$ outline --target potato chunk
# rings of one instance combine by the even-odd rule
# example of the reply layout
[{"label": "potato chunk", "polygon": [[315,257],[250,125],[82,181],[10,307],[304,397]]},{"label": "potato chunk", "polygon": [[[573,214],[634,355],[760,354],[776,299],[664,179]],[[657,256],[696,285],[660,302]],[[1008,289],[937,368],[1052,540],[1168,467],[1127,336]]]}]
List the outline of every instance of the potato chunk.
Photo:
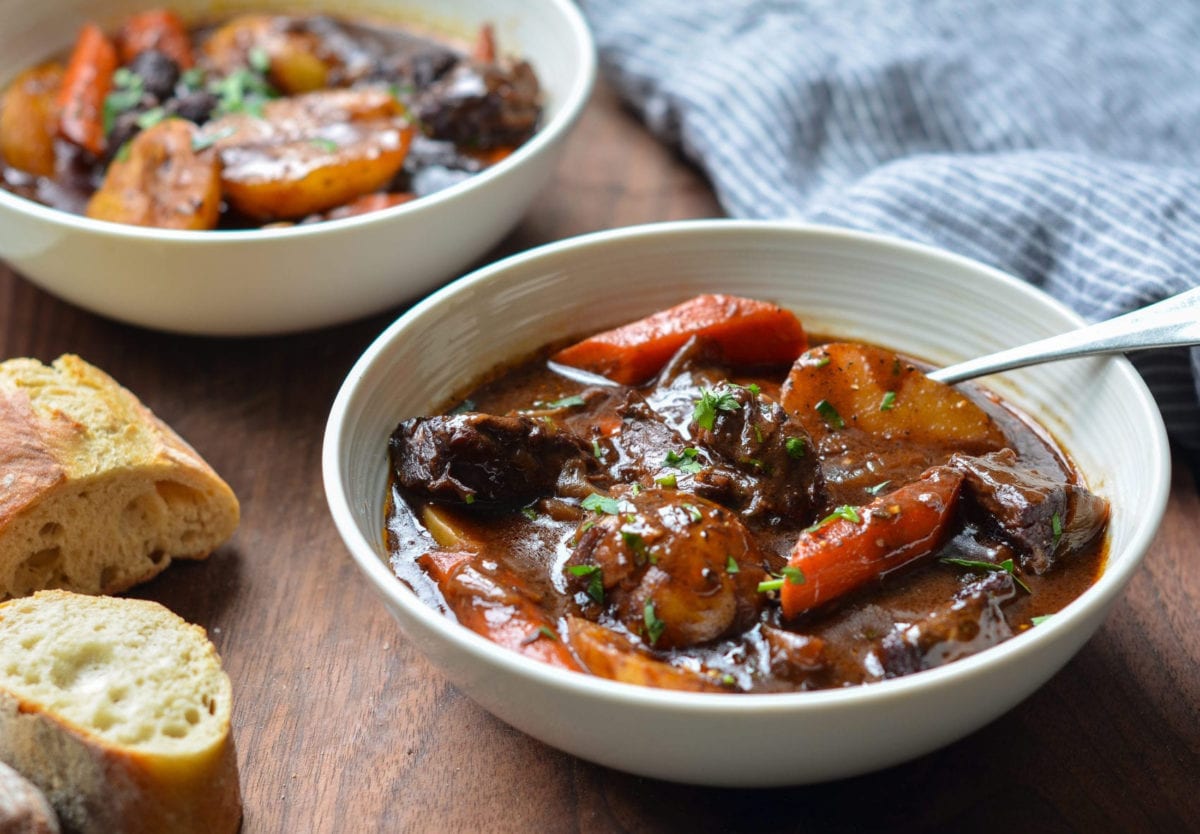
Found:
[{"label": "potato chunk", "polygon": [[53,176],[55,172],[54,138],[57,128],[59,108],[56,101],[63,75],[63,67],[55,62],[29,69],[18,76],[8,88],[0,105],[0,155],[11,166],[39,176]]},{"label": "potato chunk", "polygon": [[261,49],[269,59],[268,78],[285,94],[295,94],[315,91],[325,87],[330,72],[338,62],[316,34],[303,28],[302,21],[287,17],[259,14],[248,14],[236,17],[218,29],[204,44],[203,51],[209,64],[226,75],[250,64],[249,52],[254,48]]},{"label": "potato chunk", "polygon": [[781,395],[783,408],[801,422],[816,442],[849,427],[876,437],[941,448],[979,453],[1002,448],[1005,439],[990,416],[956,389],[935,381],[891,351],[862,344],[830,343],[811,349],[801,356],[792,368]]},{"label": "potato chunk", "polygon": [[248,114],[234,114],[210,123],[203,129],[215,144],[223,164],[222,187],[227,200],[241,213],[259,220],[295,219],[334,208],[367,193],[383,189],[402,167],[413,133],[401,104],[384,89],[353,89],[316,92],[266,103],[262,119]]},{"label": "potato chunk", "polygon": [[220,208],[220,164],[213,150],[194,151],[195,125],[181,119],[168,119],[138,134],[129,144],[127,153],[118,155],[109,167],[102,186],[89,201],[87,211],[89,217],[121,223],[170,229],[203,230],[216,228]]}]

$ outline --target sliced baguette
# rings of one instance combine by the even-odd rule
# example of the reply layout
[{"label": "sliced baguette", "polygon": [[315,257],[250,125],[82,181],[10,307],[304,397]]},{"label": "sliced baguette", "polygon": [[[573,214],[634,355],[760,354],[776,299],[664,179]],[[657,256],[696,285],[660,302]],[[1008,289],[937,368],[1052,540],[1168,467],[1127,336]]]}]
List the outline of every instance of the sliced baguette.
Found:
[{"label": "sliced baguette", "polygon": [[235,751],[230,731],[231,687],[215,649],[199,626],[190,625],[158,603],[141,600],[88,596],[54,589],[0,604],[0,760],[15,768],[45,793],[66,831],[105,834],[224,834],[237,831],[241,815]]},{"label": "sliced baguette", "polygon": [[239,519],[239,505],[231,489],[183,440],[108,375],[75,356],[65,354],[48,367],[34,359],[13,359],[0,363],[0,600],[26,595],[42,588],[62,588],[91,594],[119,592],[159,574],[174,559],[202,559],[233,534]]}]

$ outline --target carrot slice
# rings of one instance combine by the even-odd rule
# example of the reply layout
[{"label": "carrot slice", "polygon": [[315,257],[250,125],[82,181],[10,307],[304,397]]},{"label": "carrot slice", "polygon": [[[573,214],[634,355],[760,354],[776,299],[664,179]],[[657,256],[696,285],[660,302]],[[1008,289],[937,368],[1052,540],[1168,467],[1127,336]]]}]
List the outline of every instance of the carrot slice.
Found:
[{"label": "carrot slice", "polygon": [[881,497],[861,508],[843,508],[833,519],[802,533],[793,549],[780,591],[783,614],[789,619],[855,590],[872,580],[936,552],[946,540],[955,516],[957,500],[963,480],[962,474],[944,467],[938,467],[928,471],[922,478]]},{"label": "carrot slice", "polygon": [[775,364],[793,362],[808,344],[800,322],[792,312],[772,303],[726,295],[712,294],[699,296],[648,317],[590,337],[555,354],[552,361],[603,375],[621,384],[636,384],[647,380],[661,369],[675,352],[692,337],[699,336],[709,341],[721,351],[725,360],[734,365]]},{"label": "carrot slice", "polygon": [[462,625],[500,645],[537,660],[567,669],[580,670],[580,666],[556,630],[554,621],[538,608],[536,592],[520,577],[500,567],[487,568],[478,554],[460,551],[431,551],[418,558],[418,563],[437,583],[448,606]]},{"label": "carrot slice", "polygon": [[103,152],[105,145],[103,114],[104,102],[112,86],[112,78],[117,66],[116,48],[96,25],[89,23],[82,29],[71,54],[59,93],[58,103],[60,108],[59,133],[62,137],[98,156]]},{"label": "carrot slice", "polygon": [[167,55],[183,69],[190,69],[194,63],[194,56],[184,23],[177,13],[166,9],[152,9],[131,16],[120,31],[118,38],[122,62],[127,64],[143,52],[155,50]]}]

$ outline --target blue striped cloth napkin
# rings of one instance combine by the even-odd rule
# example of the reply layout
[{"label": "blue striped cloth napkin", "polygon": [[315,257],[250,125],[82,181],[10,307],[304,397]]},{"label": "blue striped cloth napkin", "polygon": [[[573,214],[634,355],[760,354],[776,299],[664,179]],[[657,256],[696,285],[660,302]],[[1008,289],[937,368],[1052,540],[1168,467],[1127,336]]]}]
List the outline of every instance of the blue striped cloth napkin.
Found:
[{"label": "blue striped cloth napkin", "polygon": [[[1011,0],[1005,3],[982,0],[581,0],[597,40],[605,73],[658,136],[676,145],[708,175],[725,210],[735,217],[800,219],[876,231],[939,246],[972,257],[1036,284],[1092,320],[1110,317],[1200,284],[1200,5],[1169,0]],[[1133,359],[1154,392],[1174,441],[1200,450],[1200,349],[1140,353]]]}]

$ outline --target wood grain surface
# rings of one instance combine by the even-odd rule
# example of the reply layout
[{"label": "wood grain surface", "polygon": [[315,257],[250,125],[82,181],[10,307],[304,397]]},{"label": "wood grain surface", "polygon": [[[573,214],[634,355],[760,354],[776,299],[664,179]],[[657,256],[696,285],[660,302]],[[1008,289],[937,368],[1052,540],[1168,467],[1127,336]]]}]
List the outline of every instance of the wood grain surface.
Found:
[{"label": "wood grain surface", "polygon": [[[351,562],[328,516],[320,479],[319,451],[327,412],[342,378],[362,350],[400,311],[322,332],[282,338],[219,340],[160,334],[107,321],[57,301],[0,266],[0,355],[51,358],[74,351],[113,374],[189,440],[233,486],[243,504],[243,524],[234,540],[205,563],[176,565],[135,594],[157,600],[210,631],[235,686],[235,729],[246,809],[244,832],[536,831],[540,832],[773,831],[1200,831],[1200,511],[1194,466],[1178,455],[1165,523],[1144,564],[1100,631],[1064,670],[1027,701],[982,730],[936,753],[887,771],[835,783],[780,790],[712,790],[654,781],[604,769],[547,747],[500,723],[460,694],[411,648]],[[511,237],[487,259],[574,234],[642,222],[720,214],[704,178],[658,146],[602,87],[591,104],[551,185]]]}]

